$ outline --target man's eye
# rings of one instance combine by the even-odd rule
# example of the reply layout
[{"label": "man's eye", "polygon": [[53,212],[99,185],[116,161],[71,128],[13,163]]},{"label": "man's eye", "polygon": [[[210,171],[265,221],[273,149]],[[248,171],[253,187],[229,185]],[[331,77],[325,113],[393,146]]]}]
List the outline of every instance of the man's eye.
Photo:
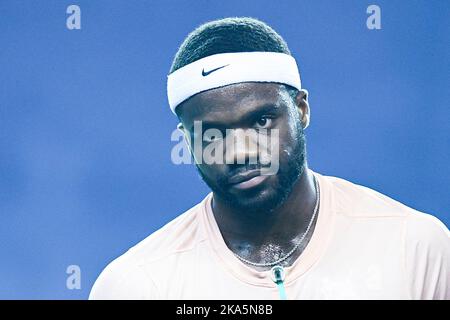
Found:
[{"label": "man's eye", "polygon": [[267,116],[263,116],[259,118],[256,123],[257,128],[263,128],[261,129],[269,128],[271,126],[273,119],[267,117]]},{"label": "man's eye", "polygon": [[222,136],[217,134],[204,134],[203,140],[206,142],[212,142],[217,141],[222,138]]}]

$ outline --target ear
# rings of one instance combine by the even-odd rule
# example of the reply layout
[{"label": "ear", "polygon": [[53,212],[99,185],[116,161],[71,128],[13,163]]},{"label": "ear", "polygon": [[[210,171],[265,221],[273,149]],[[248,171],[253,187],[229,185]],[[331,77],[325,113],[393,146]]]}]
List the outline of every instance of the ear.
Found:
[{"label": "ear", "polygon": [[179,130],[183,133],[184,137],[184,139],[188,147],[191,154],[193,154],[193,150],[191,144],[191,140],[189,132],[185,129],[182,123],[178,123],[177,128]]},{"label": "ear", "polygon": [[310,120],[310,110],[308,101],[308,97],[309,93],[306,89],[300,89],[296,97],[296,104],[300,115],[300,119],[302,123],[303,129],[305,129],[309,126]]}]

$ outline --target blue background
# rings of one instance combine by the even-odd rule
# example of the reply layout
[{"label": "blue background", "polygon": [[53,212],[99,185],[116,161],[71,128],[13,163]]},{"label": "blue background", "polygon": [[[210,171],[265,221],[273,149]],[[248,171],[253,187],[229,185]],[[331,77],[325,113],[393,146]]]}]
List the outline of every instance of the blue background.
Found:
[{"label": "blue background", "polygon": [[[209,192],[192,165],[172,165],[169,152],[175,144],[169,138],[178,121],[169,110],[166,99],[166,76],[177,47],[190,31],[205,21],[228,16],[253,16],[268,22],[286,39],[301,68],[303,86],[309,90],[312,121],[307,133],[310,168],[323,174],[338,176],[370,187],[419,210],[434,214],[448,226],[450,222],[450,182],[449,67],[450,1],[225,1],[219,0],[161,1],[32,1],[0,0],[0,298],[87,299],[92,283],[108,262],[202,199]],[[67,290],[66,285],[66,267],[72,264],[80,265],[82,273],[82,290]],[[67,30],[66,25],[66,7],[75,3],[81,7],[81,30]],[[381,6],[382,30],[368,30],[366,9],[371,3]]]}]

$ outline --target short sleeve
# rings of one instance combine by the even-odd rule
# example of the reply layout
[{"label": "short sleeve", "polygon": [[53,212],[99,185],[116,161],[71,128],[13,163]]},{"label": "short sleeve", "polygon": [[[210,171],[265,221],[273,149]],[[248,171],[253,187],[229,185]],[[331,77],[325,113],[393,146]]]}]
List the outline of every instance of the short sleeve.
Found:
[{"label": "short sleeve", "polygon": [[130,261],[126,261],[118,258],[107,266],[102,272],[96,281],[90,293],[89,300],[140,300],[159,299],[157,289],[154,283],[147,273],[137,264]]},{"label": "short sleeve", "polygon": [[405,233],[405,266],[409,283],[410,295],[412,299],[425,299],[429,300],[434,299],[450,299],[450,236],[449,231],[441,221],[430,215],[417,212],[407,218]]}]

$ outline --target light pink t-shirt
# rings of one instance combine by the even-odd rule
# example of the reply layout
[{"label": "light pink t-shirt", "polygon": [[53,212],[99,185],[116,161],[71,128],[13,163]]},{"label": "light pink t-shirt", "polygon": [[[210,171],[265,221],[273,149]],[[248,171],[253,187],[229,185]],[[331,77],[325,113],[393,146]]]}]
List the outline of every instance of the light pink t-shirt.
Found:
[{"label": "light pink t-shirt", "polygon": [[[435,217],[419,212],[373,190],[336,177],[324,176],[311,171],[318,179],[321,197],[318,218],[313,234],[305,250],[290,267],[285,268],[285,279],[284,283],[287,299],[450,299],[450,237],[448,229]],[[98,278],[90,294],[90,299],[280,299],[278,287],[272,280],[270,271],[257,271],[239,260],[225,244],[211,209],[211,193],[203,201],[167,224],[108,265]]]}]

